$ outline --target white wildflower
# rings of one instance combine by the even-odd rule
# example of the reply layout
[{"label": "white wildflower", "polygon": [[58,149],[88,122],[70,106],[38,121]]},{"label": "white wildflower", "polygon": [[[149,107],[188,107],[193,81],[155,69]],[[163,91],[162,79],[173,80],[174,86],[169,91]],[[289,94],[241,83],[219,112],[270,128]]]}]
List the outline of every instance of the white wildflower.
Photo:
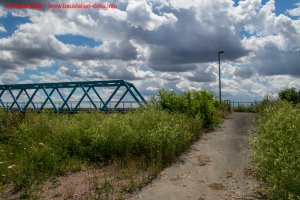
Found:
[{"label": "white wildflower", "polygon": [[15,165],[12,165],[8,166],[8,169],[11,169],[15,167]]}]

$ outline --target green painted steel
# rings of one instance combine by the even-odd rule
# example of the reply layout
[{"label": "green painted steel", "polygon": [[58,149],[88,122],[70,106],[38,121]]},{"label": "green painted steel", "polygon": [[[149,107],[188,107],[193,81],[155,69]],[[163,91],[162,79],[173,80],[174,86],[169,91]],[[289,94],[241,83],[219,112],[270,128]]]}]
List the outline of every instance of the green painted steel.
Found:
[{"label": "green painted steel", "polygon": [[[67,111],[72,113],[78,111],[81,104],[86,96],[93,108],[99,111],[110,111],[109,104],[118,92],[120,88],[125,88],[125,92],[121,96],[116,102],[117,102],[114,108],[117,108],[127,94],[130,94],[138,105],[146,104],[146,100],[144,98],[141,94],[132,83],[122,80],[106,80],[104,81],[96,81],[74,82],[43,83],[25,84],[16,84],[0,85],[0,105],[6,110],[11,110],[16,109],[19,111],[25,112],[31,104],[33,110],[38,112],[44,109],[48,101],[49,101],[53,109],[57,112]],[[99,93],[95,88],[106,88],[109,87],[115,87],[115,90],[112,92],[107,101],[104,101]],[[76,89],[80,89],[83,93],[79,100],[73,109],[72,104],[69,105],[71,97],[75,94]],[[41,102],[40,108],[33,100],[38,92],[43,92],[46,98]],[[55,90],[62,101],[61,105],[57,106],[52,98],[52,96]],[[25,103],[25,106],[20,105],[19,97],[24,93],[28,99]],[[100,106],[96,106],[98,101],[93,100],[89,93],[92,90],[100,102]],[[71,91],[66,98],[62,94],[61,89],[71,89]],[[5,96],[14,99],[8,106],[8,102],[4,103],[3,99]],[[34,92],[30,95],[27,90],[34,90]],[[18,94],[16,96],[14,92]],[[50,92],[46,90],[50,90]]]}]

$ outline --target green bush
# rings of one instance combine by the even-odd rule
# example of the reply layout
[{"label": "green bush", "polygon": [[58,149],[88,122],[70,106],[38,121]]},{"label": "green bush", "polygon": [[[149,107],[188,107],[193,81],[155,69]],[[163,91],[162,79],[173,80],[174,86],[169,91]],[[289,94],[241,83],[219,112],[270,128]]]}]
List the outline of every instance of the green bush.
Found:
[{"label": "green bush", "polygon": [[267,188],[270,199],[300,199],[300,111],[294,107],[291,103],[281,101],[273,101],[266,105],[266,103],[260,111],[259,115],[255,122],[255,133],[252,139],[251,145],[254,151],[253,156],[253,160],[256,166],[258,177],[266,183]]},{"label": "green bush", "polygon": [[181,94],[177,94],[173,91],[166,90],[164,89],[160,89],[157,99],[154,100],[155,104],[164,109],[173,112],[183,113],[193,117],[200,116],[203,122],[203,127],[207,129],[215,127],[219,122],[220,124],[219,117],[214,117],[214,113],[216,110],[214,96],[210,93],[204,90],[191,90],[193,91],[188,90]]},{"label": "green bush", "polygon": [[171,113],[153,108],[147,107],[131,113],[121,114],[81,113],[71,115],[69,114],[57,114],[47,111],[43,113],[26,113],[25,117],[17,113],[0,112],[0,138],[6,138],[0,140],[0,191],[2,186],[10,183],[16,186],[16,189],[24,189],[28,188],[37,181],[61,174],[65,173],[66,171],[79,169],[83,164],[89,162],[98,163],[102,163],[112,159],[118,159],[142,156],[149,164],[154,165],[159,168],[168,163],[188,147],[190,143],[198,137],[202,133],[201,121],[199,117],[192,117],[178,113]]},{"label": "green bush", "polygon": [[290,102],[294,104],[295,104],[299,103],[300,97],[300,93],[295,90],[297,89],[293,88],[288,88],[284,90],[281,90],[278,94],[279,98],[282,100]]}]

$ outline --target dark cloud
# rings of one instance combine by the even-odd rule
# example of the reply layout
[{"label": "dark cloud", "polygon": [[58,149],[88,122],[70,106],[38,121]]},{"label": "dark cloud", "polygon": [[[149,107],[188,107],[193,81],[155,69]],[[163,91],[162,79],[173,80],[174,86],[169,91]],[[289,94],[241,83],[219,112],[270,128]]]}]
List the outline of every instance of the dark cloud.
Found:
[{"label": "dark cloud", "polygon": [[[40,38],[38,35],[20,34],[20,36],[16,36],[12,38],[5,40],[8,42],[0,42],[1,51],[5,51],[11,53],[15,59],[10,61],[0,58],[0,67],[6,69],[13,69],[22,66],[22,67],[30,63],[38,64],[37,60],[45,60],[50,59],[66,61],[77,60],[81,61],[88,60],[105,60],[114,59],[126,61],[136,59],[137,53],[136,47],[135,47],[127,40],[111,42],[105,47],[100,46],[96,48],[82,47],[78,47],[69,45],[65,45],[60,42],[54,37],[50,37],[45,40]],[[33,45],[30,44],[25,40],[29,38],[36,43]]]},{"label": "dark cloud", "polygon": [[216,79],[216,77],[214,73],[213,72],[213,68],[205,67],[198,67],[194,72],[193,70],[192,75],[190,75],[186,78],[190,81],[195,82],[214,82]]},{"label": "dark cloud", "polygon": [[195,12],[191,10],[180,9],[179,11],[173,11],[178,20],[175,24],[161,26],[156,31],[151,31],[140,28],[132,29],[132,34],[137,39],[150,45],[151,52],[148,64],[154,69],[164,71],[174,71],[178,70],[171,65],[211,62],[217,60],[217,53],[220,49],[225,51],[224,59],[230,60],[234,60],[243,56],[247,55],[248,51],[242,46],[239,36],[228,27],[222,26],[222,22],[216,22],[208,28],[206,24],[201,24],[195,17]]},{"label": "dark cloud", "polygon": [[254,72],[253,68],[249,67],[240,67],[236,69],[235,70],[234,75],[242,78],[249,78],[253,76]]},{"label": "dark cloud", "polygon": [[256,55],[254,58],[254,65],[259,74],[264,75],[285,75],[300,76],[300,48],[292,50],[284,51],[280,50],[275,44],[269,43],[269,44],[265,46],[265,48],[255,53]]},{"label": "dark cloud", "polygon": [[[0,67],[6,71],[13,68],[20,72],[24,69],[32,69],[42,66],[51,66],[54,62],[59,63],[60,67],[56,74],[36,75],[36,82],[44,78],[48,81],[59,80],[120,79],[132,80],[142,87],[149,94],[154,92],[156,88],[162,87],[178,90],[203,87],[211,91],[217,91],[216,82],[217,72],[211,63],[217,63],[217,52],[223,49],[222,60],[224,85],[224,94],[239,96],[250,93],[251,88],[259,95],[276,87],[270,80],[274,77],[266,77],[273,75],[286,75],[297,76],[294,84],[298,84],[300,56],[299,51],[300,43],[298,22],[284,15],[276,15],[272,12],[272,8],[268,8],[257,1],[241,1],[242,6],[233,7],[233,2],[229,0],[221,1],[188,1],[148,1],[122,0],[122,3],[116,1],[120,10],[114,9],[99,10],[95,9],[45,9],[40,12],[33,12],[29,9],[25,9],[22,13],[14,13],[29,17],[31,22],[19,26],[13,35],[0,39]],[[103,44],[94,48],[65,45],[54,38],[58,34],[76,34],[103,41]],[[13,3],[41,3],[45,6],[50,3],[80,3],[73,0],[21,0],[17,0]],[[256,84],[255,76],[264,80],[270,78],[264,83]],[[140,65],[148,65],[152,70],[139,69]],[[1,1],[0,5],[4,5],[5,1]],[[291,82],[289,78],[284,84]],[[38,69],[34,74],[40,74]]]},{"label": "dark cloud", "polygon": [[152,69],[163,72],[183,72],[190,71],[196,69],[196,65],[194,64],[175,64],[167,63],[163,61],[162,62],[162,63],[157,64],[150,66]]}]

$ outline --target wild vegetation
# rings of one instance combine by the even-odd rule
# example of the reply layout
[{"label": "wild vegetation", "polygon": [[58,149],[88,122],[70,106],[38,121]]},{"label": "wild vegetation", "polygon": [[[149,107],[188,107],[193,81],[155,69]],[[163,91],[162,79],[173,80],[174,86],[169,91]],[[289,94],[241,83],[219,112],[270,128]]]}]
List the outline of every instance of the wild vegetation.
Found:
[{"label": "wild vegetation", "polygon": [[232,110],[232,111],[237,112],[250,112],[254,113],[258,112],[258,110],[259,104],[255,104],[257,105],[247,106],[241,105],[237,107],[233,107]]},{"label": "wild vegetation", "polygon": [[148,169],[149,167],[154,175],[163,167],[172,161],[196,139],[200,136],[204,129],[212,128],[221,122],[222,111],[218,111],[215,107],[220,107],[214,100],[213,95],[205,91],[189,91],[179,95],[162,89],[153,103],[136,111],[123,114],[117,113],[106,114],[97,113],[58,114],[47,110],[41,113],[21,113],[0,111],[0,191],[8,185],[13,185],[16,191],[29,191],[32,186],[51,177],[65,174],[66,172],[75,171],[90,163],[105,163],[112,160],[132,160],[136,158],[142,159]]},{"label": "wild vegetation", "polygon": [[287,89],[280,91],[278,95],[281,100],[290,102],[295,105],[298,103],[300,103],[300,90],[298,93],[295,88],[287,88]]},{"label": "wild vegetation", "polygon": [[[260,107],[258,116],[255,122],[255,132],[253,136],[251,144],[253,151],[253,160],[255,164],[257,173],[259,179],[266,183],[267,190],[267,194],[270,199],[300,199],[300,120],[300,110],[298,106],[295,106],[294,98],[288,98],[291,102],[279,100],[265,100]],[[281,95],[279,95],[281,99],[288,100],[284,96],[290,96],[288,95],[282,95],[284,93],[280,93]]]},{"label": "wild vegetation", "polygon": [[222,117],[225,111],[230,111],[230,107],[226,103],[215,101],[213,94],[205,90],[193,91],[188,90],[181,94],[177,94],[173,91],[162,89],[160,89],[157,98],[152,98],[152,104],[160,109],[167,110],[171,112],[183,113],[189,116],[194,117],[199,116],[202,120],[202,126],[207,129],[212,128],[219,124]]}]

